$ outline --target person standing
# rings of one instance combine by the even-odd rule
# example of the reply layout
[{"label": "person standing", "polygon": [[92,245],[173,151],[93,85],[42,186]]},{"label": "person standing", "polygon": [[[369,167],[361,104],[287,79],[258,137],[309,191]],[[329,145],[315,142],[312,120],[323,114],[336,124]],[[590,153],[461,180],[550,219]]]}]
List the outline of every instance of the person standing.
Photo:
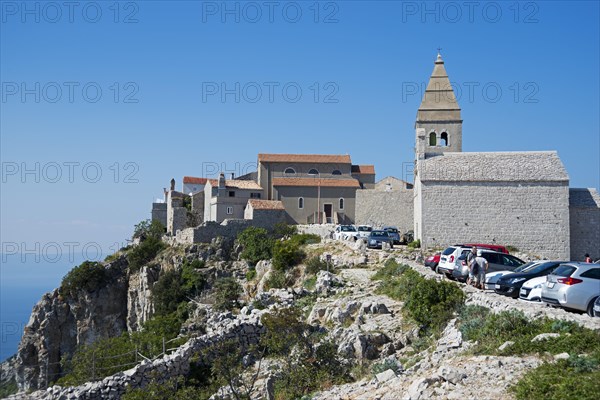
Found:
[{"label": "person standing", "polygon": [[477,277],[474,270],[476,267],[476,263],[475,265],[474,261],[477,255],[477,247],[473,246],[470,253],[467,254],[466,258],[467,264],[469,267],[469,276],[467,280],[467,285],[471,284],[477,280]]},{"label": "person standing", "polygon": [[585,257],[585,262],[588,263],[592,263],[592,259],[588,253],[586,253],[584,257]]},{"label": "person standing", "polygon": [[477,257],[475,258],[474,263],[477,264],[478,273],[476,279],[476,286],[483,290],[485,289],[485,280],[486,272],[488,268],[488,263],[486,259],[482,257],[483,252],[480,248],[477,252]]}]

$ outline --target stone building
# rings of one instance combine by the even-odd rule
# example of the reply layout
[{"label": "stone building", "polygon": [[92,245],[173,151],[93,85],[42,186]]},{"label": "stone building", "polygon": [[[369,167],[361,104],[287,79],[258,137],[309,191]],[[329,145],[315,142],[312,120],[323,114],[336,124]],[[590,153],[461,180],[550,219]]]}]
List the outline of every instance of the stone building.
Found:
[{"label": "stone building", "polygon": [[600,202],[594,190],[569,189],[569,177],[556,151],[534,152],[462,152],[462,124],[461,113],[444,66],[444,62],[438,53],[430,80],[418,111],[415,125],[416,139],[414,198],[414,230],[423,247],[441,247],[460,242],[484,242],[515,246],[520,250],[551,258],[581,260],[585,251],[596,258],[600,257],[600,224],[598,220]]},{"label": "stone building", "polygon": [[259,199],[263,198],[263,188],[253,180],[237,180],[233,179],[227,180],[222,172],[218,180],[209,179],[204,189],[204,221],[215,221],[220,223],[226,219],[244,219],[244,212],[249,199]]},{"label": "stone building", "polygon": [[244,218],[247,220],[252,220],[254,226],[271,227],[278,223],[288,223],[287,214],[284,206],[281,201],[264,200],[250,199],[247,204],[244,213]]},{"label": "stone building", "polygon": [[373,165],[353,165],[349,155],[318,155],[296,154],[258,154],[258,182],[265,190],[266,199],[282,201],[290,220],[297,224],[316,223],[353,223],[355,219],[355,204],[356,192],[362,187],[367,187],[374,185],[375,175],[375,169]]},{"label": "stone building", "polygon": [[370,225],[374,227],[393,226],[397,227],[402,233],[413,229],[414,219],[414,193],[412,184],[391,176],[383,179],[376,183],[372,189],[358,190],[356,194],[356,224]]}]

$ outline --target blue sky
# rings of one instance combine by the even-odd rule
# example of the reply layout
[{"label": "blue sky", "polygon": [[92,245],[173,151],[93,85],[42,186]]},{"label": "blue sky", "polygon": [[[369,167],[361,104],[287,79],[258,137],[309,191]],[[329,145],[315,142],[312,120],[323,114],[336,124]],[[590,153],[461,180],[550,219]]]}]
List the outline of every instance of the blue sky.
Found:
[{"label": "blue sky", "polygon": [[[392,174],[402,178],[413,161],[414,123],[422,92],[432,70],[437,50],[440,46],[451,81],[459,87],[463,119],[463,151],[557,150],[569,173],[572,187],[600,187],[599,91],[599,2],[474,2],[471,10],[462,2],[381,2],[351,1],[329,2],[203,2],[195,1],[81,2],[71,10],[61,2],[1,2],[0,52],[2,193],[1,198],[1,234],[4,254],[24,250],[41,255],[39,263],[47,263],[54,251],[79,255],[84,251],[109,253],[125,241],[136,222],[149,217],[152,200],[160,196],[171,177],[200,176],[217,168],[239,173],[251,168],[259,152],[350,154],[355,163],[375,163],[378,179]],[[11,267],[22,262],[18,256],[3,259],[2,275],[5,283]],[[64,271],[57,267],[56,278],[30,276],[56,287]]]}]

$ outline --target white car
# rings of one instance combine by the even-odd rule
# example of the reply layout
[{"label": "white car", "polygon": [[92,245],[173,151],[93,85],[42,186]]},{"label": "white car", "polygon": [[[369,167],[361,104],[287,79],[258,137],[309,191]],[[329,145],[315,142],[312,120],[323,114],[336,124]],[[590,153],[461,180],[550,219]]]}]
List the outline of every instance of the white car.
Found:
[{"label": "white car", "polygon": [[547,276],[541,276],[539,277],[533,278],[525,282],[521,288],[519,294],[519,299],[529,301],[541,302],[542,289],[545,284],[547,280]]},{"label": "white car", "polygon": [[335,227],[334,235],[334,239],[339,240],[355,240],[358,234],[358,232],[355,226],[351,225],[339,225]]},{"label": "white car", "polygon": [[361,238],[366,240],[369,236],[371,232],[373,229],[371,226],[367,225],[358,225],[357,229],[358,233],[357,232],[356,239]]},{"label": "white car", "polygon": [[503,276],[512,273],[523,272],[531,267],[533,267],[541,263],[543,261],[537,261],[533,262],[529,262],[518,267],[513,271],[506,270],[487,273],[485,279],[485,289],[490,290],[494,290],[496,282]]},{"label": "white car", "polygon": [[593,316],[593,309],[596,298],[600,296],[600,265],[580,262],[571,262],[562,264],[550,274],[546,276],[547,282],[542,288],[542,302],[560,307],[587,312],[589,316]]}]

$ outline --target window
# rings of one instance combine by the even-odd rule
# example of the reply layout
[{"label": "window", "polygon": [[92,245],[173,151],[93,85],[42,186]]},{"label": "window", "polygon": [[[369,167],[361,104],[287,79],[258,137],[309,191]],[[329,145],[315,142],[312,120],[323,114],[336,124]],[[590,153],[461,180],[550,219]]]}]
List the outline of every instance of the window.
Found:
[{"label": "window", "polygon": [[229,191],[228,194],[229,192],[229,197],[235,197],[235,191]]},{"label": "window", "polygon": [[313,168],[308,171],[308,175],[319,175],[319,171],[316,169]]},{"label": "window", "polygon": [[344,209],[344,198],[340,198],[339,201],[339,209],[342,210]]},{"label": "window", "polygon": [[227,215],[232,215],[233,213],[233,206],[228,206],[226,210]]},{"label": "window", "polygon": [[251,193],[250,196],[250,198],[256,199],[260,199],[261,197],[261,193]]},{"label": "window", "polygon": [[600,280],[600,268],[593,268],[585,272],[580,275],[582,277]]},{"label": "window", "polygon": [[341,171],[339,170],[334,170],[332,173],[332,175],[342,175]]},{"label": "window", "polygon": [[296,172],[293,168],[289,167],[285,169],[284,172],[285,175],[295,175],[296,173]]},{"label": "window", "polygon": [[441,135],[441,145],[444,146],[448,146],[448,134],[445,132],[444,131]]},{"label": "window", "polygon": [[303,197],[299,197],[298,200],[298,207],[299,209],[303,209],[304,207],[304,201]]},{"label": "window", "polygon": [[436,134],[435,132],[431,132],[429,136],[429,146],[436,146],[437,142]]}]

